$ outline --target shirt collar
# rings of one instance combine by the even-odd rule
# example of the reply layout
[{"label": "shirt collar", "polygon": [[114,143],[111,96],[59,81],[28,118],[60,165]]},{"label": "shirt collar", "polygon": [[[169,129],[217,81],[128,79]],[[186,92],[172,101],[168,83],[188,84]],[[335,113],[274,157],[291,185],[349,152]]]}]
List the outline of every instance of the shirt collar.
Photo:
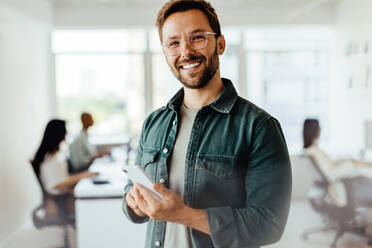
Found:
[{"label": "shirt collar", "polygon": [[[209,106],[219,112],[228,114],[231,110],[233,107],[238,97],[238,95],[232,83],[229,79],[223,78],[222,77],[222,81],[224,85],[224,88],[220,95],[211,103],[206,106]],[[167,106],[174,110],[176,110],[181,106],[184,95],[184,90],[182,87],[171,99],[168,103]]]}]

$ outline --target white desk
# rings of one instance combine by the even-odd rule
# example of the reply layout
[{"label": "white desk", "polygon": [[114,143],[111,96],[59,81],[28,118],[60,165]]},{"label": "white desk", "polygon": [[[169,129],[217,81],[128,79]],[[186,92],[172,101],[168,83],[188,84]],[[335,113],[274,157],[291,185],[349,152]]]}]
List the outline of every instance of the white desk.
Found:
[{"label": "white desk", "polygon": [[110,179],[110,184],[93,184],[92,179],[83,179],[75,186],[75,195],[76,199],[75,204],[76,220],[77,240],[78,248],[100,248],[104,247],[113,248],[131,248],[144,247],[146,228],[146,224],[134,224],[128,220],[122,211],[122,205],[123,189],[127,181],[125,174],[120,170],[121,163],[99,161],[94,163],[89,170],[95,171],[99,171],[101,175]]}]

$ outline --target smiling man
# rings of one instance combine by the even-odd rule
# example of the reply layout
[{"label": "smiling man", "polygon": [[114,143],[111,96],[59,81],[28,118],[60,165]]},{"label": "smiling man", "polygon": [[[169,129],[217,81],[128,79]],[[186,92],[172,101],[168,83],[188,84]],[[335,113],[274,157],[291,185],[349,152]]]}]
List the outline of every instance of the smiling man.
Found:
[{"label": "smiling man", "polygon": [[291,190],[291,172],[289,158],[283,133],[277,120],[264,111],[248,101],[238,96],[231,81],[220,77],[219,58],[225,51],[225,42],[215,10],[208,2],[201,0],[174,0],[166,3],[158,13],[157,24],[164,55],[168,64],[174,75],[183,85],[182,89],[171,99],[167,105],[155,111],[145,120],[137,152],[136,161],[155,182],[153,188],[163,196],[162,200],[158,200],[146,189],[140,185],[129,182],[125,189],[123,204],[123,211],[130,220],[136,223],[148,222],[145,247],[187,248],[192,247],[206,248],[211,247],[257,247],[279,241],[287,220]]}]

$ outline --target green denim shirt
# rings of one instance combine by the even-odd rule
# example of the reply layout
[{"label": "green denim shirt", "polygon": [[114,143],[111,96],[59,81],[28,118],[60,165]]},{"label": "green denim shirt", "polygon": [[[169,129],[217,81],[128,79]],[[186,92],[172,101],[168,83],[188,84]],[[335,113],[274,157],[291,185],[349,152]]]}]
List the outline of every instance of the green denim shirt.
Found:
[{"label": "green denim shirt", "polygon": [[[253,247],[258,247],[278,241],[282,235],[287,219],[291,193],[291,173],[290,162],[285,140],[279,122],[263,110],[246,100],[238,96],[230,80],[222,79],[225,87],[222,93],[210,104],[199,109],[194,121],[187,150],[184,181],[184,203],[193,208],[206,209],[211,235],[207,235],[194,229],[190,228],[190,234],[193,247],[203,248],[214,247],[218,248]],[[136,156],[136,164],[141,165],[149,176],[156,182],[164,182],[165,187],[169,187],[169,160],[176,140],[180,117],[177,110],[182,103],[184,93],[182,88],[170,101],[167,105],[155,111],[145,120]],[[124,195],[123,206],[123,211],[130,220],[136,223],[148,222],[145,248],[162,247],[164,242],[165,222],[139,217],[128,207]],[[126,195],[132,186],[130,181],[124,189]]]}]

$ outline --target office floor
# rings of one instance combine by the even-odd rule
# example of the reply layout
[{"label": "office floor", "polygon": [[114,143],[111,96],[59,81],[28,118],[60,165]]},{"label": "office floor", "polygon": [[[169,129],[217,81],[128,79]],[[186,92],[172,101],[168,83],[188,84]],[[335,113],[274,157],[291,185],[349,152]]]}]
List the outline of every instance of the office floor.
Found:
[{"label": "office floor", "polygon": [[[329,233],[315,234],[306,242],[301,239],[301,235],[304,229],[320,225],[321,221],[318,215],[312,211],[310,207],[306,201],[293,201],[291,209],[288,224],[282,239],[278,243],[265,247],[272,248],[329,248],[335,234],[331,232]],[[31,223],[28,223],[18,232],[5,242],[0,245],[0,248],[18,248],[22,247],[35,248],[47,248],[56,247],[62,244],[62,232],[57,228],[52,228],[41,230],[37,230],[33,228]],[[343,238],[339,240],[337,248],[369,248],[366,244],[366,240],[350,234],[346,234]],[[115,247],[107,247],[110,248],[117,248]],[[82,248],[86,247],[78,247]]]},{"label": "office floor", "polygon": [[[63,247],[63,233],[61,229],[57,227],[53,227],[47,228],[40,230],[36,229],[30,221],[24,225],[21,229],[15,233],[3,243],[0,244],[0,248],[21,248],[25,247],[30,248],[58,248]],[[73,230],[69,230],[69,236],[73,239],[71,243],[72,244],[75,244],[75,235]],[[77,248],[73,245],[72,245],[71,248]]]}]

